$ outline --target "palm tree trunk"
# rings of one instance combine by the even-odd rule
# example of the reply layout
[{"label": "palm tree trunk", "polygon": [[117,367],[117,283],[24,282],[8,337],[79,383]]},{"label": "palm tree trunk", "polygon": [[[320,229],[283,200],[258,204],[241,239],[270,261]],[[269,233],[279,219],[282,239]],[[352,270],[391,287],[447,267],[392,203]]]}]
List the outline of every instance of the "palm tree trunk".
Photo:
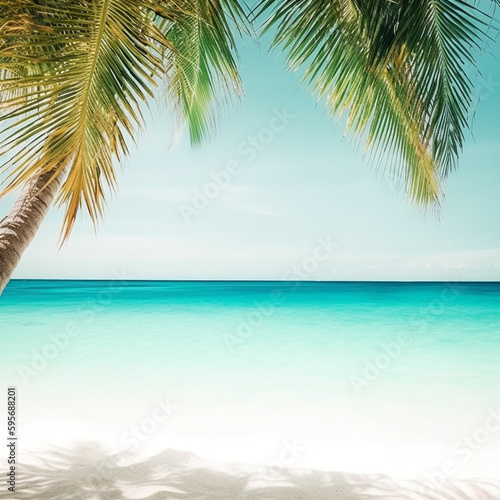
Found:
[{"label": "palm tree trunk", "polygon": [[64,174],[64,169],[44,188],[45,184],[55,175],[55,170],[42,174],[28,183],[22,192],[10,213],[0,222],[0,296],[3,291],[20,260],[23,253],[34,238],[42,222],[52,205],[63,180]]}]

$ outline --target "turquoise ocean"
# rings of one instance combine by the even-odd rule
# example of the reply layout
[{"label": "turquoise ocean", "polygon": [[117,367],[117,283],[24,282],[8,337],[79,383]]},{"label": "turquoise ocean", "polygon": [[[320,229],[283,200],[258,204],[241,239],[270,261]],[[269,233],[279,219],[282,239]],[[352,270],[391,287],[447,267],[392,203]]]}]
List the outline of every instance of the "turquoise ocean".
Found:
[{"label": "turquoise ocean", "polygon": [[88,442],[102,443],[108,450],[150,453],[166,448],[192,451],[206,459],[368,473],[384,473],[402,477],[433,475],[446,461],[453,464],[446,473],[451,477],[500,477],[500,283],[236,282],[146,282],[117,280],[112,281],[11,281],[0,300],[0,377],[3,386],[17,386],[20,448],[25,454],[52,447],[69,448]]}]

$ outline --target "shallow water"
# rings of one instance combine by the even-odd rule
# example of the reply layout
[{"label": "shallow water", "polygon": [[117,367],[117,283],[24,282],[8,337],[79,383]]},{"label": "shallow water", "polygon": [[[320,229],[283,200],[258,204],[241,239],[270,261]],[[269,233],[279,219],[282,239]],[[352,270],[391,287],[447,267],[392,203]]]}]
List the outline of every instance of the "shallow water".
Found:
[{"label": "shallow water", "polygon": [[68,446],[79,441],[95,440],[111,449],[150,452],[168,448],[191,450],[208,459],[371,473],[385,473],[402,477],[433,476],[450,460],[455,466],[445,473],[450,479],[473,476],[500,477],[500,330],[500,283],[424,283],[140,282],[116,282],[83,281],[11,281],[0,301],[2,363],[0,373],[2,383],[18,386],[20,447],[27,452],[51,445]]}]

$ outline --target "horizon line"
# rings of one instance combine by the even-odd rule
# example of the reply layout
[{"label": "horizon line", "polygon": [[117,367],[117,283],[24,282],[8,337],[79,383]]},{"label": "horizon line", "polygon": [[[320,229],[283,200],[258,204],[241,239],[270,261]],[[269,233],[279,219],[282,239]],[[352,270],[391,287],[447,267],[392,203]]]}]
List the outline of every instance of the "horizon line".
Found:
[{"label": "horizon line", "polygon": [[[131,282],[166,283],[263,283],[360,283],[445,283],[449,282],[464,283],[500,283],[500,280],[303,280],[299,279],[295,280],[249,279],[152,279],[128,279],[118,281]],[[92,278],[12,278],[10,282],[35,281],[71,281],[94,282],[102,282],[117,281],[116,279]]]}]

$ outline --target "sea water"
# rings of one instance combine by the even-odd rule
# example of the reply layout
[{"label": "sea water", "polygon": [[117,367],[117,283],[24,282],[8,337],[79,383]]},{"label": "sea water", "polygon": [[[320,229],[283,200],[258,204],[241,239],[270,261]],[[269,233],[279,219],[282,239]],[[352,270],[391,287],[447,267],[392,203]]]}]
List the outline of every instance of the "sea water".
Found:
[{"label": "sea water", "polygon": [[114,281],[11,281],[0,300],[1,385],[18,387],[19,447],[25,453],[55,446],[66,450],[85,442],[101,443],[113,451],[153,452],[160,449],[191,450],[206,459],[365,473],[383,473],[401,477],[431,477],[444,469],[450,479],[475,476],[500,477],[500,283],[231,282],[127,282],[118,279]]}]

